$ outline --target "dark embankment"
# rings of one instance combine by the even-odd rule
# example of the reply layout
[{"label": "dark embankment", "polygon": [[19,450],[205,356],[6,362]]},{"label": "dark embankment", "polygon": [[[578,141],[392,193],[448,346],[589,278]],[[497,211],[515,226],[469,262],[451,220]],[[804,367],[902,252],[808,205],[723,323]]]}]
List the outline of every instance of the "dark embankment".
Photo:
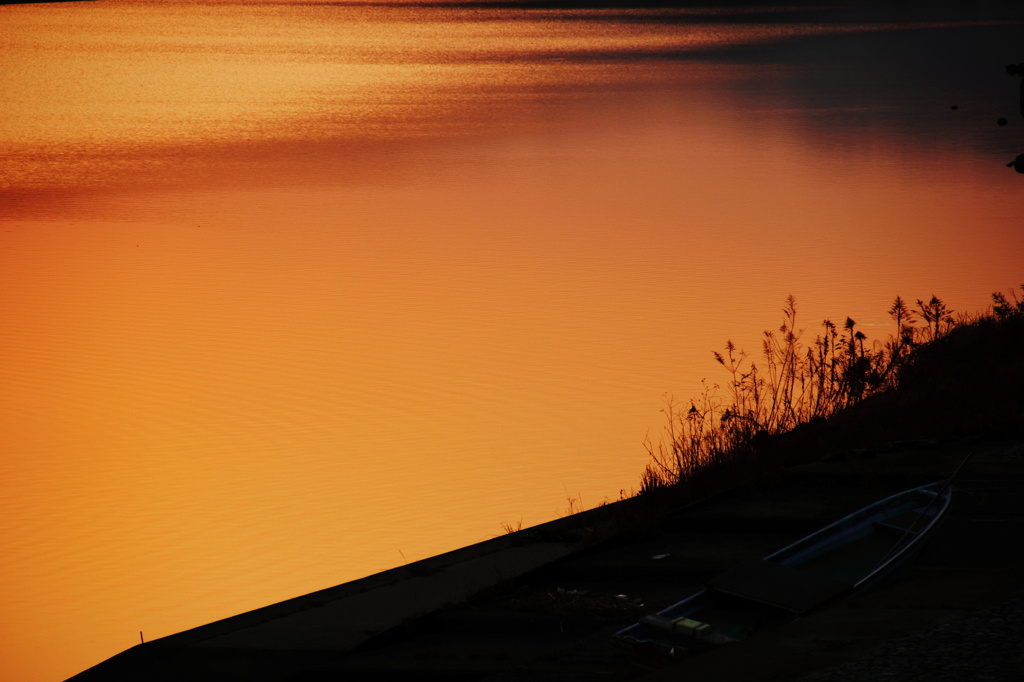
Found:
[{"label": "dark embankment", "polygon": [[669,405],[667,426],[660,443],[647,445],[652,461],[644,475],[642,493],[661,499],[691,501],[775,474],[793,466],[826,458],[864,456],[906,441],[939,441],[969,437],[1020,438],[1024,433],[1024,302],[996,293],[992,309],[978,316],[956,316],[936,296],[912,310],[898,297],[889,312],[897,332],[884,341],[868,339],[849,318],[842,327],[826,320],[814,341],[804,342],[797,322],[795,300],[790,298],[780,332],[766,331],[762,357],[754,360],[728,342],[725,354],[714,354],[730,376],[724,395],[705,388],[704,394],[681,405]]},{"label": "dark embankment", "polygon": [[897,387],[872,396],[830,417],[800,425],[790,432],[753,440],[751,458],[763,460],[765,465],[791,465],[815,460],[823,456],[838,456],[859,450],[877,450],[895,442],[914,440],[943,440],[968,437],[1024,437],[1024,315],[999,320],[989,317],[952,329],[948,334],[916,350],[900,373]]},{"label": "dark embankment", "polygon": [[953,329],[950,333],[919,349],[901,375],[897,389],[875,396],[835,419],[836,426],[865,446],[898,439],[952,437],[976,435],[1019,436],[1024,432],[1024,315],[1001,319],[987,318]]}]

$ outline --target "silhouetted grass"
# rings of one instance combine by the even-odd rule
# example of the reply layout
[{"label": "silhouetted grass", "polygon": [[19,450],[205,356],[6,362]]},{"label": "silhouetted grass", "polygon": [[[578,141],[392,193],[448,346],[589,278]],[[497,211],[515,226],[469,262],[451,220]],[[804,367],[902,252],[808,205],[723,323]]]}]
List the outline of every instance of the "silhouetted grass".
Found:
[{"label": "silhouetted grass", "polygon": [[789,296],[778,331],[764,331],[760,358],[756,362],[730,341],[715,357],[729,375],[724,387],[705,383],[700,395],[683,404],[667,400],[665,431],[657,443],[649,440],[644,444],[651,458],[641,479],[641,493],[680,484],[713,490],[724,480],[734,484],[769,468],[824,455],[815,448],[838,439],[855,447],[885,438],[938,437],[985,431],[995,432],[1024,430],[1024,300],[996,292],[990,311],[974,316],[957,314],[935,295],[912,308],[898,295],[888,312],[895,326],[887,339],[872,343],[849,317],[841,326],[825,319],[812,342],[803,342],[804,330],[798,329],[796,300]]}]

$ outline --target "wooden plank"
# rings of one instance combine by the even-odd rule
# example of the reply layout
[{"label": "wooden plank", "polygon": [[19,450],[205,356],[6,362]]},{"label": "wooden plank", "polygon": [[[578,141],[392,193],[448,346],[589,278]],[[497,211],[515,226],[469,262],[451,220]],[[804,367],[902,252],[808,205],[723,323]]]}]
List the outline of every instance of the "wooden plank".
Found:
[{"label": "wooden plank", "polygon": [[850,584],[825,576],[761,560],[741,565],[717,577],[710,582],[711,588],[719,592],[751,600],[798,614],[803,613],[837,597],[852,588]]}]

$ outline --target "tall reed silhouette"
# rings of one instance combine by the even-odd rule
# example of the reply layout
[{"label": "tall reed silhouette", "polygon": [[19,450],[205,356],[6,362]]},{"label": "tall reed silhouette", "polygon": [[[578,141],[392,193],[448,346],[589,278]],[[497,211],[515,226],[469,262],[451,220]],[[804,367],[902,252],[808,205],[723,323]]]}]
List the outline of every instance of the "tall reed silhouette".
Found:
[{"label": "tall reed silhouette", "polygon": [[802,340],[805,330],[798,329],[796,299],[788,296],[779,328],[763,332],[761,356],[757,362],[728,340],[723,353],[714,352],[714,358],[729,374],[724,386],[702,382],[702,392],[685,405],[668,395],[665,408],[666,426],[658,442],[646,438],[644,446],[651,458],[641,478],[641,491],[728,475],[757,457],[757,446],[770,436],[790,432],[798,427],[826,419],[857,404],[872,395],[898,388],[902,371],[913,362],[916,351],[959,327],[983,320],[1024,316],[1024,301],[996,293],[991,311],[977,316],[958,315],[934,294],[927,302],[918,298],[916,312],[898,295],[888,311],[896,327],[886,340],[871,343],[850,317],[841,326],[824,319],[816,337],[806,345]]}]

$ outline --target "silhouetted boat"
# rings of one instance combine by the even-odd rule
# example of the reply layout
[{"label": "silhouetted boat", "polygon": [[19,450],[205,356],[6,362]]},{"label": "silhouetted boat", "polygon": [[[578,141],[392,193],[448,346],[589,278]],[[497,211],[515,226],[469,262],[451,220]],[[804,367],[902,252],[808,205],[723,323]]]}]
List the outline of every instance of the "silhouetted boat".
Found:
[{"label": "silhouetted boat", "polygon": [[647,651],[662,656],[676,656],[748,638],[761,630],[793,620],[808,611],[874,584],[913,556],[949,510],[952,489],[947,481],[911,489],[874,503],[762,559],[736,567],[710,581],[707,588],[618,632],[615,636],[641,653]]}]

